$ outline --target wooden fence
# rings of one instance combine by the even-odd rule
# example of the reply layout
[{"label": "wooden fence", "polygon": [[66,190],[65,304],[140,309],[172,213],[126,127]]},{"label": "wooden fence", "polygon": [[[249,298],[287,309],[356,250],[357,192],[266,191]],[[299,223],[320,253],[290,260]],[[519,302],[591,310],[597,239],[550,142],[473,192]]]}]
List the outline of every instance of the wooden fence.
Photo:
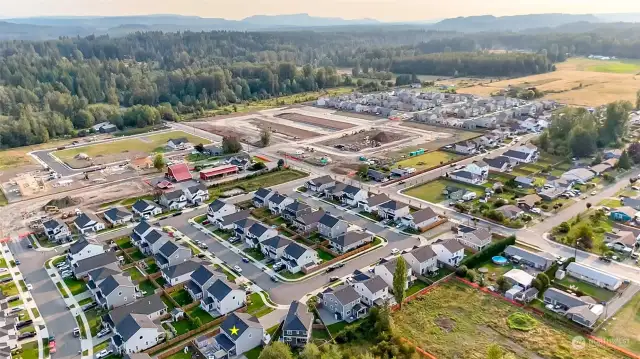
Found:
[{"label": "wooden fence", "polygon": [[169,348],[196,335],[205,331],[208,329],[218,326],[226,319],[226,315],[215,319],[209,323],[203,324],[199,327],[183,334],[175,337],[170,340],[143,351],[145,354],[153,355],[164,350],[164,349]]},{"label": "wooden fence", "polygon": [[[302,269],[305,274],[316,272],[330,266],[335,263],[347,258],[355,255],[369,249],[373,246],[373,243],[368,243],[368,244],[348,252],[342,255],[337,256],[329,261],[324,262],[317,266],[313,267],[308,270],[303,267]],[[319,246],[319,248],[325,249],[327,247]],[[336,253],[331,251],[330,253]]]}]

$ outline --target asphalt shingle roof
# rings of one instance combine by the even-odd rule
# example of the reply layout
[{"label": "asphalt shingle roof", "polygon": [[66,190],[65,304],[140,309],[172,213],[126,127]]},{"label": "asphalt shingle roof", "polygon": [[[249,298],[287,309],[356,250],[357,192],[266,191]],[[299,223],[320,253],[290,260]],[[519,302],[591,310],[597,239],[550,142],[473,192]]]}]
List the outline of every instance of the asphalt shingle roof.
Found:
[{"label": "asphalt shingle roof", "polygon": [[413,222],[417,224],[431,219],[438,216],[432,208],[428,207],[410,214],[413,218]]},{"label": "asphalt shingle roof", "polygon": [[229,293],[233,290],[239,289],[239,287],[235,284],[222,279],[218,279],[212,283],[212,285],[207,289],[208,293],[219,301],[223,300]]},{"label": "asphalt shingle roof", "polygon": [[217,199],[209,205],[209,209],[214,213],[218,211],[226,205],[226,203],[218,199]]},{"label": "asphalt shingle roof", "polygon": [[361,298],[360,296],[354,288],[348,285],[343,285],[339,287],[331,290],[331,291],[336,297],[343,305],[353,302]]},{"label": "asphalt shingle roof", "polygon": [[166,192],[162,195],[168,200],[173,201],[178,199],[185,193],[181,190],[175,190],[170,192]]},{"label": "asphalt shingle roof", "polygon": [[408,206],[408,205],[402,202],[394,201],[396,200],[393,200],[386,202],[379,205],[380,208],[383,208],[393,210],[397,210]]},{"label": "asphalt shingle roof", "polygon": [[367,288],[371,293],[375,293],[389,286],[387,284],[381,276],[377,275],[375,276],[362,282]]},{"label": "asphalt shingle roof", "polygon": [[128,216],[131,216],[131,213],[121,208],[111,208],[104,213],[105,217],[106,217],[114,221],[122,219]]},{"label": "asphalt shingle roof", "polygon": [[159,252],[166,258],[168,258],[178,250],[179,248],[176,244],[171,241],[168,241],[160,247]]},{"label": "asphalt shingle roof", "polygon": [[337,218],[331,215],[331,214],[326,213],[320,218],[319,223],[320,223],[330,228],[333,228],[340,220]]},{"label": "asphalt shingle roof", "polygon": [[232,224],[238,221],[248,218],[251,214],[252,213],[248,210],[243,210],[228,215],[221,218],[221,222],[222,226],[227,226]]},{"label": "asphalt shingle roof", "polygon": [[89,245],[92,244],[87,240],[83,238],[73,243],[69,248],[69,253],[73,255],[77,254]]},{"label": "asphalt shingle roof", "polygon": [[43,223],[44,228],[52,230],[60,226],[66,226],[66,224],[60,220],[58,219],[49,219],[49,220]]},{"label": "asphalt shingle roof", "polygon": [[106,252],[101,254],[78,261],[77,265],[74,271],[76,273],[84,273],[107,265],[113,263],[117,263],[118,260],[113,252]]},{"label": "asphalt shingle roof", "polygon": [[158,326],[149,319],[148,316],[141,314],[135,314],[131,313],[125,317],[116,325],[116,329],[117,333],[121,336],[124,342],[126,342],[130,339],[142,328],[158,328]]},{"label": "asphalt shingle roof", "polygon": [[[221,330],[227,334],[231,338],[238,338],[250,327],[259,328],[263,328],[256,317],[245,313],[240,313],[234,312],[229,314],[226,320],[222,322],[220,326]],[[237,332],[234,330],[237,334],[232,334],[230,329],[234,328],[238,330]]]},{"label": "asphalt shingle roof", "polygon": [[261,198],[265,198],[274,190],[264,188],[260,188],[255,192],[254,196]]},{"label": "asphalt shingle roof", "polygon": [[154,294],[140,299],[128,305],[118,307],[110,311],[108,315],[116,327],[129,313],[148,315],[167,308],[161,298],[161,294]]},{"label": "asphalt shingle roof", "polygon": [[361,241],[367,238],[373,237],[372,235],[367,233],[354,231],[352,231],[329,240],[341,246],[348,246]]},{"label": "asphalt shingle roof", "polygon": [[335,181],[328,175],[326,175],[324,176],[319,177],[309,180],[309,184],[310,183],[316,186],[321,186],[321,185],[333,182]]},{"label": "asphalt shingle roof", "polygon": [[170,278],[176,278],[185,274],[190,273],[196,270],[201,264],[196,262],[189,260],[172,266],[161,270],[165,275]]},{"label": "asphalt shingle roof", "polygon": [[108,295],[121,286],[134,286],[130,278],[120,274],[114,274],[116,275],[111,275],[103,280],[98,286],[104,297]]},{"label": "asphalt shingle roof", "polygon": [[367,204],[369,207],[373,207],[389,201],[390,201],[390,198],[385,194],[378,194],[367,199]]},{"label": "asphalt shingle roof", "polygon": [[150,201],[141,199],[137,201],[136,201],[132,207],[134,209],[139,212],[144,212],[152,209],[153,208],[158,207],[156,204]]},{"label": "asphalt shingle roof", "polygon": [[286,238],[278,235],[268,239],[262,242],[262,245],[265,246],[274,248],[278,249],[279,248],[285,247],[294,242]]},{"label": "asphalt shingle roof", "polygon": [[286,333],[287,330],[303,331],[310,331],[313,320],[313,315],[308,311],[308,307],[304,304],[297,301],[293,301],[290,305],[288,312],[284,319],[283,330]]},{"label": "asphalt shingle roof", "polygon": [[433,249],[430,245],[426,245],[428,246],[424,246],[413,249],[410,253],[421,263],[428,261],[428,260],[437,256]]},{"label": "asphalt shingle roof", "polygon": [[308,249],[308,248],[295,242],[293,242],[286,246],[284,253],[288,255],[296,259],[297,259],[305,253]]}]

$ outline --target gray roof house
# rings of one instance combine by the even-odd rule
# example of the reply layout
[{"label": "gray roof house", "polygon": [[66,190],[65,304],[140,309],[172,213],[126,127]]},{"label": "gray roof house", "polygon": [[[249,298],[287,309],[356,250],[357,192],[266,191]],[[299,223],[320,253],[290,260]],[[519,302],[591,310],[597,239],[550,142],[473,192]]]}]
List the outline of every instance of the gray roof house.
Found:
[{"label": "gray roof house", "polygon": [[99,230],[105,229],[105,225],[95,214],[91,213],[82,213],[75,219],[73,223],[82,234],[101,231]]},{"label": "gray roof house", "polygon": [[499,172],[503,172],[507,170],[510,166],[510,160],[508,157],[502,156],[498,156],[494,158],[484,158],[483,161],[489,166],[490,170]]},{"label": "gray roof house", "polygon": [[293,222],[293,226],[297,228],[304,233],[308,233],[312,231],[317,228],[320,220],[325,214],[324,210],[320,209],[313,212],[304,214],[301,216],[296,218]]},{"label": "gray roof house", "polygon": [[113,274],[101,281],[94,292],[96,301],[98,303],[107,309],[111,309],[125,305],[134,302],[136,298],[137,287],[133,283],[130,277],[119,274]]},{"label": "gray roof house", "polygon": [[101,254],[84,259],[78,261],[72,269],[76,278],[81,278],[85,276],[90,272],[98,268],[107,267],[114,270],[119,270],[119,266],[118,268],[119,261],[116,256],[113,252],[106,252]]},{"label": "gray roof house", "polygon": [[267,239],[260,243],[261,250],[264,255],[272,259],[277,259],[281,258],[284,254],[284,249],[290,244],[294,241],[282,236],[278,235],[271,238]]},{"label": "gray roof house", "polygon": [[313,315],[308,311],[308,307],[304,304],[296,300],[294,300],[290,305],[288,312],[284,319],[282,327],[282,337],[279,339],[292,347],[302,347],[308,343],[311,336],[313,320]]},{"label": "gray roof house", "polygon": [[428,207],[406,215],[401,218],[401,222],[408,227],[414,230],[421,231],[430,227],[436,224],[441,219],[435,211],[430,207]]},{"label": "gray roof house", "polygon": [[185,282],[191,279],[191,275],[195,270],[199,268],[201,264],[192,260],[188,260],[165,268],[161,270],[162,276],[166,281],[168,286],[174,286],[180,283]]},{"label": "gray roof house", "polygon": [[262,207],[267,205],[267,202],[272,195],[276,193],[274,190],[270,189],[263,188],[259,188],[254,194],[252,201],[255,206],[258,207]]},{"label": "gray roof house", "polygon": [[162,213],[162,208],[153,202],[143,199],[139,199],[141,200],[136,201],[132,207],[132,211],[137,214],[141,216],[154,216]]},{"label": "gray roof house", "polygon": [[385,194],[378,194],[367,198],[366,203],[363,203],[362,206],[365,211],[369,213],[377,212],[378,211],[378,207],[379,205],[390,201],[390,198]]},{"label": "gray roof house", "polygon": [[437,271],[437,256],[431,246],[427,245],[428,246],[415,247],[410,251],[403,254],[403,257],[412,270],[417,275],[426,275],[433,272]]},{"label": "gray roof house", "polygon": [[361,303],[361,298],[359,293],[352,287],[348,285],[344,285],[334,288],[330,287],[322,293],[322,299],[321,303],[323,308],[331,313],[339,320],[344,320],[348,322],[352,322],[367,314],[367,307]]},{"label": "gray roof house", "polygon": [[214,225],[221,229],[228,230],[232,230],[234,227],[234,223],[241,220],[251,217],[251,212],[248,210],[242,210],[216,219]]},{"label": "gray roof house", "polygon": [[328,175],[324,176],[318,177],[310,180],[305,183],[305,187],[310,190],[316,192],[322,192],[331,187],[335,186],[336,181]]},{"label": "gray roof house", "polygon": [[131,221],[133,217],[132,213],[129,212],[123,208],[115,207],[104,212],[104,216],[106,220],[110,222],[113,226],[120,225]]},{"label": "gray roof house", "polygon": [[369,306],[377,305],[380,306],[384,305],[390,298],[388,285],[382,277],[378,275],[374,275],[367,279],[360,280],[356,281],[352,284],[354,289],[358,292],[361,298],[361,302]]},{"label": "gray roof house", "polygon": [[461,225],[458,228],[457,239],[461,244],[465,246],[473,249],[479,251],[483,249],[491,243],[492,237],[491,233],[487,230],[483,228],[475,228],[467,226]]},{"label": "gray roof house", "polygon": [[339,253],[346,253],[373,241],[373,235],[369,233],[358,231],[350,231],[346,233],[334,238],[330,238],[329,242],[334,250]]},{"label": "gray roof house", "polygon": [[512,245],[508,245],[504,252],[505,255],[513,261],[520,263],[522,263],[543,271],[549,268],[555,262],[555,258],[550,254],[546,252],[533,252],[523,248]]},{"label": "gray roof house", "polygon": [[572,262],[566,268],[566,273],[571,276],[578,279],[600,287],[614,291],[618,289],[622,283],[621,279],[617,277],[594,268],[586,266],[580,263]]},{"label": "gray roof house", "polygon": [[279,234],[279,232],[275,229],[265,225],[260,222],[256,222],[248,229],[245,236],[245,240],[247,244],[253,248],[257,247],[261,242],[267,239]]},{"label": "gray roof house", "polygon": [[62,221],[58,219],[50,219],[43,223],[44,233],[46,234],[50,241],[61,241],[65,239],[70,238],[70,232],[68,226]]},{"label": "gray roof house", "polygon": [[391,200],[386,202],[379,205],[378,208],[378,213],[379,217],[386,219],[391,219],[396,220],[409,214],[410,210],[409,205],[405,203],[393,200]]},{"label": "gray roof house", "polygon": [[292,221],[299,217],[312,212],[312,208],[304,202],[297,201],[293,201],[295,202],[290,203],[286,206],[282,212],[282,216],[287,220]]},{"label": "gray roof house", "polygon": [[114,335],[111,339],[113,345],[120,354],[128,354],[143,351],[156,345],[165,339],[166,335],[164,329],[155,323],[147,316],[143,314],[135,314],[131,313],[126,316],[115,326]]},{"label": "gray roof house", "polygon": [[196,270],[192,272],[190,281],[186,282],[185,287],[187,291],[194,300],[199,300],[204,297],[202,296],[213,282],[220,278],[226,278],[225,274],[214,270],[212,267],[204,265],[200,265]]},{"label": "gray roof house", "polygon": [[113,309],[102,317],[102,322],[106,325],[113,329],[130,313],[146,315],[150,320],[156,320],[168,313],[166,304],[162,301],[161,294],[157,293],[140,299],[130,304]]},{"label": "gray roof house", "polygon": [[548,289],[544,292],[544,300],[545,304],[549,304],[554,306],[554,310],[563,312],[566,317],[581,325],[588,327],[592,327],[603,312],[604,307],[596,302],[593,298],[586,296],[578,297],[560,290],[552,287]]},{"label": "gray roof house", "polygon": [[237,313],[233,312],[220,324],[220,332],[214,338],[214,345],[221,354],[220,358],[228,358],[238,356],[260,345],[264,336],[265,330],[256,317],[245,313]]},{"label": "gray roof house", "polygon": [[159,250],[155,257],[157,263],[160,268],[166,268],[187,261],[192,255],[191,249],[186,247],[177,245],[172,241],[168,241],[162,245]]},{"label": "gray roof house", "polygon": [[166,192],[161,195],[159,200],[160,204],[166,207],[170,210],[176,210],[184,208],[187,204],[187,197],[183,190],[178,189],[170,192]]},{"label": "gray roof house", "polygon": [[201,300],[200,307],[210,313],[215,317],[228,314],[244,306],[246,302],[246,294],[244,290],[234,283],[230,282],[223,278],[218,278],[208,287],[206,295]]},{"label": "gray roof house", "polygon": [[318,225],[318,232],[323,236],[329,238],[333,238],[338,236],[347,232],[348,224],[347,222],[336,217],[326,212],[320,219]]}]

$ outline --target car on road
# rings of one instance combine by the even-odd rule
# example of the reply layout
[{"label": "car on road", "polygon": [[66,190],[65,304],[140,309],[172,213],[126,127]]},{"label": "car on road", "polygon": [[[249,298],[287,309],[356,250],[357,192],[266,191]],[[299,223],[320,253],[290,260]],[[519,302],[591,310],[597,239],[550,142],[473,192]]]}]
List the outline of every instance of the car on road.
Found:
[{"label": "car on road", "polygon": [[19,335],[18,337],[18,341],[23,340],[25,339],[34,337],[36,334],[36,332],[34,331],[29,331],[31,332],[26,332]]},{"label": "car on road", "polygon": [[77,327],[76,326],[73,330],[73,336],[76,337],[80,337],[80,335],[81,333],[79,328]]},{"label": "car on road", "polygon": [[242,257],[242,261],[246,263],[248,263],[251,261],[246,257]]},{"label": "car on road", "polygon": [[279,281],[277,277],[273,276],[270,277],[271,281],[276,282],[278,282]]},{"label": "car on road", "polygon": [[395,255],[399,253],[399,250],[397,248],[393,248],[391,251],[391,254]]},{"label": "car on road", "polygon": [[604,262],[609,263],[612,261],[611,258],[604,256],[600,256],[599,259],[600,260]]},{"label": "car on road", "polygon": [[17,265],[21,265],[21,261],[17,259],[15,261],[16,266]]},{"label": "car on road", "polygon": [[336,271],[336,267],[332,266],[331,266],[327,268],[325,272],[325,273],[329,273],[334,271],[335,269]]},{"label": "car on road", "polygon": [[208,245],[202,242],[197,246],[200,247],[202,249],[208,249]]},{"label": "car on road", "polygon": [[31,291],[32,289],[33,291],[33,285],[31,284],[27,284],[26,286],[27,290]]},{"label": "car on road", "polygon": [[332,276],[328,279],[330,280],[328,281],[332,283],[340,280],[340,278],[336,276]]},{"label": "car on road", "polygon": [[27,248],[32,249],[33,247],[33,245],[29,243],[27,246]]},{"label": "car on road", "polygon": [[54,341],[49,341],[49,353],[51,354],[56,353],[57,349],[56,348],[56,342]]},{"label": "car on road", "polygon": [[597,191],[593,191],[589,194],[592,196],[596,195],[597,193]]},{"label": "car on road", "polygon": [[239,273],[242,273],[242,269],[237,265],[236,265],[233,267],[234,271],[235,271]]}]

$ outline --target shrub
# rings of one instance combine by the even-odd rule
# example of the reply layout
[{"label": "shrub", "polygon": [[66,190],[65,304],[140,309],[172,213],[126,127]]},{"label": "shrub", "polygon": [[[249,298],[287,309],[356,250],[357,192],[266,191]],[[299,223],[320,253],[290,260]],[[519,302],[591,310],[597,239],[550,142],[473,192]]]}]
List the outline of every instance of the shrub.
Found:
[{"label": "shrub", "polygon": [[532,330],[536,327],[538,322],[532,317],[528,314],[516,312],[512,314],[507,318],[507,322],[510,328],[518,330],[527,332]]},{"label": "shrub", "polygon": [[460,265],[456,270],[456,272],[455,272],[458,277],[464,278],[467,276],[468,268],[468,267],[464,265]]}]

